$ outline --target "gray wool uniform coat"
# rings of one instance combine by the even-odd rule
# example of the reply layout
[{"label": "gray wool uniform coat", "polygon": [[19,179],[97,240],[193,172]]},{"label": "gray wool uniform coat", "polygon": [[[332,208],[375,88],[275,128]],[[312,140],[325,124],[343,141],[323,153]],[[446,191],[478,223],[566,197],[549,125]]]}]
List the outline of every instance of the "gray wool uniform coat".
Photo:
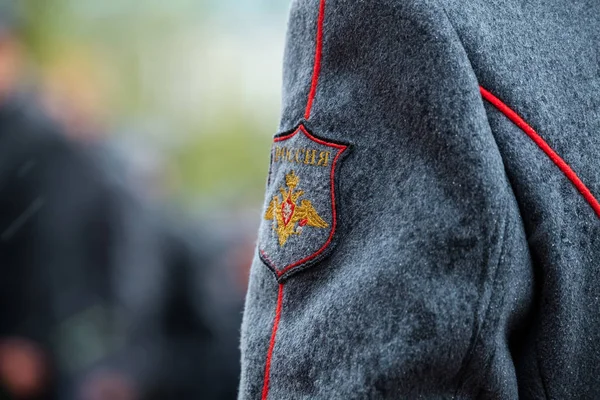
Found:
[{"label": "gray wool uniform coat", "polygon": [[274,140],[256,258],[253,264],[242,329],[242,371],[239,399],[600,399],[600,88],[600,2],[593,0],[295,0],[292,4],[286,49],[281,126]]}]

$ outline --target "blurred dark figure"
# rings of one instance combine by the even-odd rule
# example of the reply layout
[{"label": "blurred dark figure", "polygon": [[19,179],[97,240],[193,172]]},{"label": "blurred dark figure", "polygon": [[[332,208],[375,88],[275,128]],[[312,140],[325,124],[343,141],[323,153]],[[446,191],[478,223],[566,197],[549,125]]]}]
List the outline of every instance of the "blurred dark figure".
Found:
[{"label": "blurred dark figure", "polygon": [[239,362],[238,338],[244,288],[237,272],[245,269],[250,260],[245,259],[246,237],[211,225],[201,232],[190,223],[174,222],[130,193],[127,182],[116,180],[118,163],[105,163],[101,143],[83,146],[68,139],[70,130],[48,118],[33,96],[23,94],[19,89],[19,73],[22,69],[18,24],[8,0],[0,0],[0,399],[25,400],[224,400],[236,398]]},{"label": "blurred dark figure", "polygon": [[[75,370],[79,364],[90,363],[104,355],[108,351],[110,335],[102,330],[109,330],[111,325],[111,283],[109,267],[114,264],[118,224],[118,197],[97,168],[85,158],[79,150],[65,139],[60,127],[44,115],[34,98],[19,91],[19,73],[22,69],[19,35],[20,23],[14,9],[16,2],[0,1],[0,382],[2,397],[16,399],[54,399],[68,386],[67,363]],[[84,337],[88,343],[78,343]]]},{"label": "blurred dark figure", "polygon": [[[114,201],[97,171],[60,136],[53,124],[34,111],[26,102],[15,97],[5,99],[0,109],[0,337],[19,337],[18,341],[8,340],[8,349],[19,347],[10,344],[28,340],[47,349],[56,347],[58,338],[52,336],[65,321],[92,305],[97,305],[99,298],[110,299],[109,270],[114,225],[112,217]],[[25,348],[37,346],[19,346]]]},{"label": "blurred dark figure", "polygon": [[[14,224],[22,210],[17,210],[17,204],[24,195],[21,191],[14,191],[13,184],[9,184],[7,176],[14,168],[15,158],[9,154],[20,151],[19,147],[9,142],[8,133],[20,128],[13,114],[14,100],[21,62],[21,48],[15,34],[16,18],[11,4],[1,1],[0,6],[0,398],[43,398],[48,389],[50,379],[49,372],[49,361],[40,339],[44,335],[40,330],[42,322],[28,322],[21,319],[20,312],[26,308],[31,308],[35,299],[28,299],[23,285],[25,277],[31,274],[27,267],[31,266],[31,262],[24,259],[34,255],[18,254],[25,249],[23,243],[10,242],[19,227]],[[39,200],[31,209],[30,214],[40,207]],[[18,225],[26,225],[25,216]],[[11,268],[23,264],[23,268]],[[32,235],[27,232],[22,235]]]},{"label": "blurred dark figure", "polygon": [[243,238],[234,236],[215,227],[199,230],[196,224],[184,223],[177,219],[156,217],[154,221],[158,228],[141,235],[148,249],[155,249],[144,263],[136,262],[137,268],[129,268],[120,282],[119,289],[127,318],[128,342],[117,363],[122,370],[130,373],[139,391],[140,397],[145,400],[232,400],[236,398],[239,375],[239,327],[242,311],[244,287],[239,283],[237,271],[249,261],[237,254],[244,244]]}]

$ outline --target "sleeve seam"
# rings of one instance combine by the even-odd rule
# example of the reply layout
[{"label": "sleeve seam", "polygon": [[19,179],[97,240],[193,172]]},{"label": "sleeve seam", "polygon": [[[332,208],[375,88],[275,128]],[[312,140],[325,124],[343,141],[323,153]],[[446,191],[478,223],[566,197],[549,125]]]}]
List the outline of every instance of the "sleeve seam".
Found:
[{"label": "sleeve seam", "polygon": [[[461,362],[456,378],[456,389],[451,399],[456,399],[463,387],[466,379],[466,375],[468,367],[472,360],[482,332],[489,322],[489,314],[492,302],[497,294],[497,284],[499,272],[501,268],[502,261],[506,252],[506,243],[505,238],[508,227],[508,206],[504,206],[502,228],[499,229],[500,235],[494,247],[498,257],[495,263],[495,271],[487,270],[490,275],[493,273],[493,277],[489,291],[489,295],[486,296],[485,285],[481,292],[477,304],[475,320],[473,328],[473,332],[468,349]],[[468,60],[470,68],[477,82],[479,81],[476,75],[470,59],[467,53],[462,40],[443,4],[439,5],[448,23],[452,29],[465,54],[465,58]],[[507,177],[507,185],[512,188]],[[489,279],[489,275],[484,278],[484,282]],[[478,320],[482,314],[484,318]],[[488,297],[486,301],[485,297]]]}]

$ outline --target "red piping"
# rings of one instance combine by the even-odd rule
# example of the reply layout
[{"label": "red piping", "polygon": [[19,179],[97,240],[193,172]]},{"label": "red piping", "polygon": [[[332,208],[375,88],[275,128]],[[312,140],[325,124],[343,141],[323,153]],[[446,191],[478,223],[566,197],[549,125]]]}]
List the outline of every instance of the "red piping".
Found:
[{"label": "red piping", "polygon": [[481,86],[480,91],[483,98],[489,102],[494,106],[516,125],[528,135],[540,148],[557,166],[573,184],[594,210],[598,217],[600,217],[600,203],[594,196],[589,189],[581,180],[573,170],[549,145],[544,139],[513,110],[490,92]]},{"label": "red piping", "polygon": [[[319,17],[318,15],[316,46],[314,67],[312,81],[305,113],[305,119],[309,121],[317,87],[321,68],[321,64],[323,43],[323,30],[325,10],[325,0],[320,0]],[[267,400],[268,398],[272,357],[276,341],[277,332],[281,316],[283,299],[284,284],[282,282],[279,286],[279,290],[275,316],[272,331],[266,362],[262,395],[261,400]],[[333,213],[332,231],[328,241],[318,252],[308,258],[286,268],[278,273],[280,276],[288,270],[308,260],[317,256],[324,251],[331,241],[335,230],[336,220],[335,194],[333,190],[335,165],[342,153],[346,150],[346,146],[340,146],[324,142],[312,136],[302,126],[297,131],[287,137],[275,141],[279,141],[287,139],[295,135],[301,130],[313,141],[335,147],[342,150],[338,154],[334,160],[331,174]]]},{"label": "red piping", "polygon": [[307,105],[304,118],[308,121],[310,119],[312,107],[316,93],[321,67],[323,40],[323,29],[325,13],[325,0],[321,0],[317,25],[317,29],[316,46],[314,66],[311,88],[309,93]]},{"label": "red piping", "polygon": [[272,356],[276,341],[276,336],[281,315],[282,308],[283,296],[284,285],[280,283],[276,310],[273,325],[269,348],[268,350],[266,363],[265,372],[262,395],[261,400],[267,400],[269,392],[270,373],[272,358]]}]

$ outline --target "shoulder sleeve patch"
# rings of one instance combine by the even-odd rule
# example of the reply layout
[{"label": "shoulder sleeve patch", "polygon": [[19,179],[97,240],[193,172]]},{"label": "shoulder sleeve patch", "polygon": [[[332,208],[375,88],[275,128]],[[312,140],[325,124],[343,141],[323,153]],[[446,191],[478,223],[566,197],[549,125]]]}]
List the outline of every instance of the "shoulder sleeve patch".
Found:
[{"label": "shoulder sleeve patch", "polygon": [[272,148],[270,172],[262,223],[259,232],[259,255],[264,264],[272,270],[278,281],[282,282],[295,273],[323,259],[333,250],[338,221],[336,190],[337,170],[343,157],[349,152],[350,145],[315,137],[303,124],[293,131],[276,136]]}]

